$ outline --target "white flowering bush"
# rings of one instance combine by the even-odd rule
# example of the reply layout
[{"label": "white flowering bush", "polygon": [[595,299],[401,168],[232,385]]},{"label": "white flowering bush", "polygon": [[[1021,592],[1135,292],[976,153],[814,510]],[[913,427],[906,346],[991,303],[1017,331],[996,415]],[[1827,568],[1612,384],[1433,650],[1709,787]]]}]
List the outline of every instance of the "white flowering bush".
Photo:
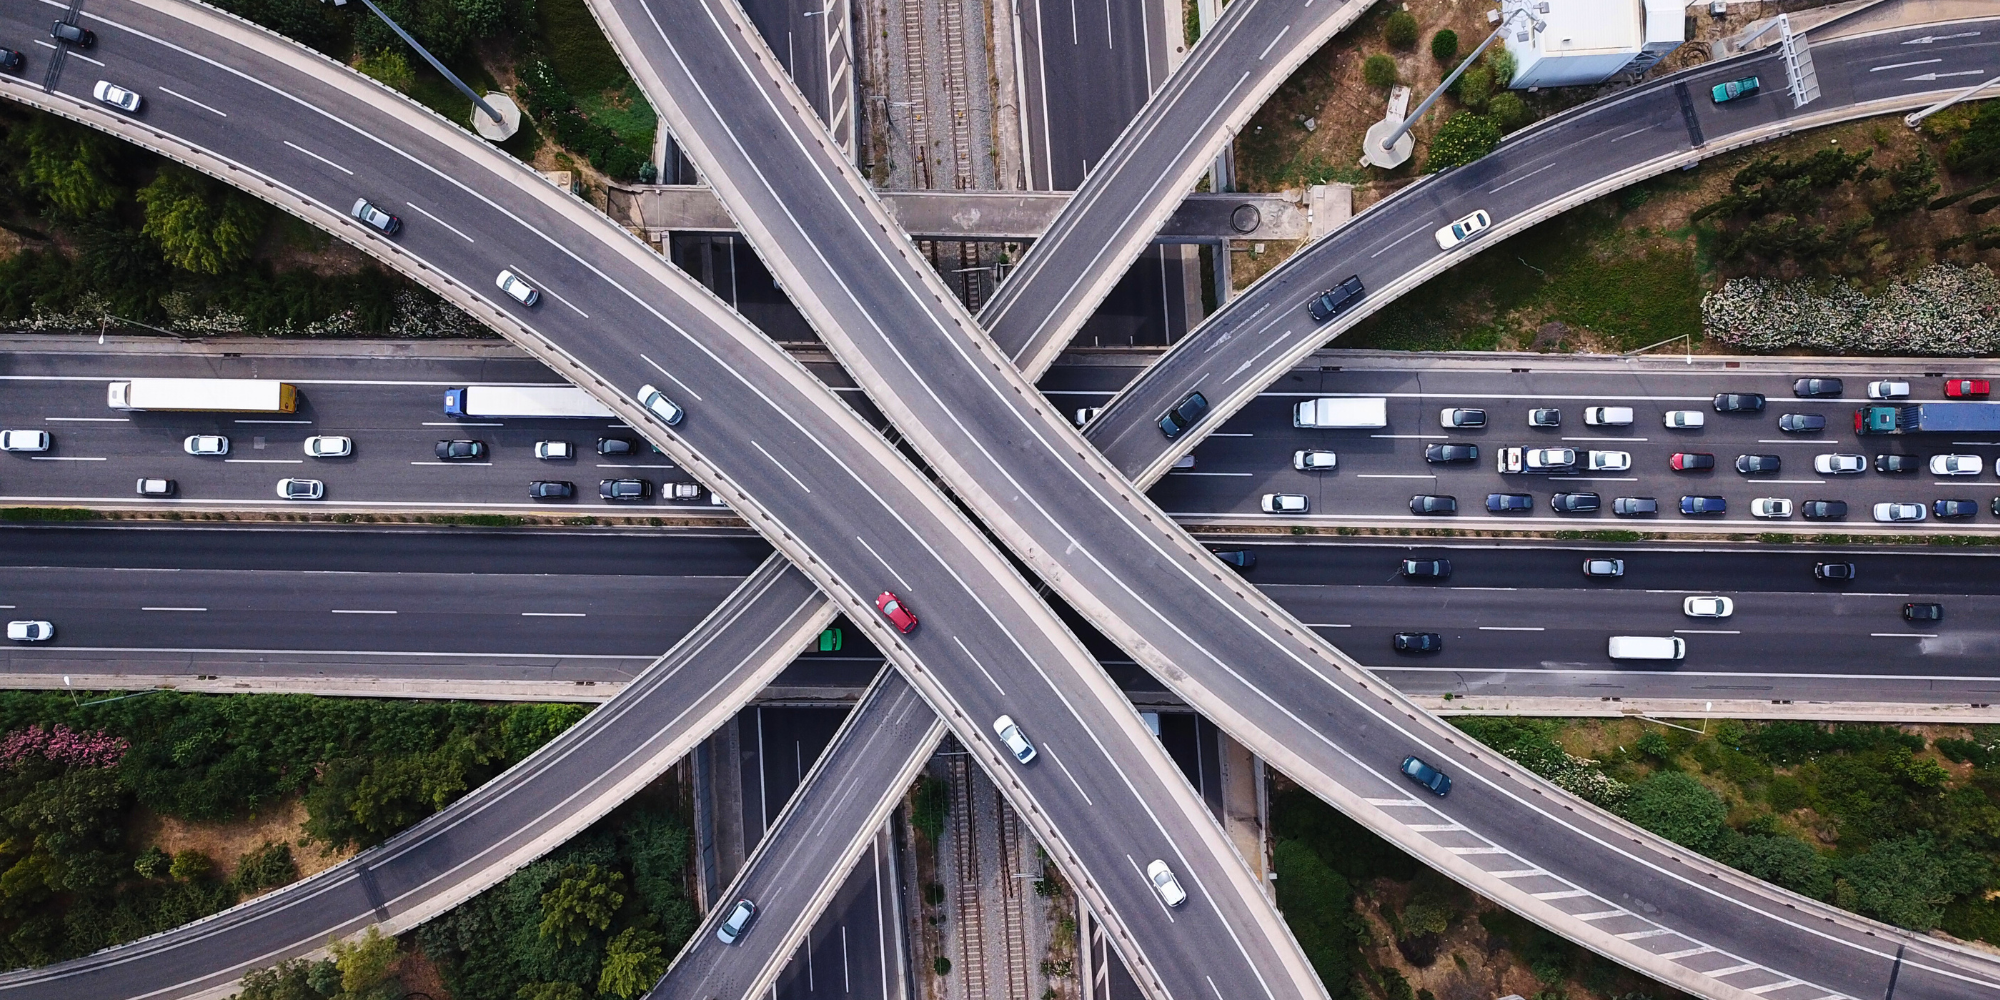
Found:
[{"label": "white flowering bush", "polygon": [[1847,281],[1820,283],[1752,278],[1732,279],[1704,297],[1701,307],[1705,334],[1719,343],[1750,351],[1813,348],[1841,354],[1875,354],[1965,356],[2000,354],[2000,281],[1988,267],[1937,264],[1872,296]]}]

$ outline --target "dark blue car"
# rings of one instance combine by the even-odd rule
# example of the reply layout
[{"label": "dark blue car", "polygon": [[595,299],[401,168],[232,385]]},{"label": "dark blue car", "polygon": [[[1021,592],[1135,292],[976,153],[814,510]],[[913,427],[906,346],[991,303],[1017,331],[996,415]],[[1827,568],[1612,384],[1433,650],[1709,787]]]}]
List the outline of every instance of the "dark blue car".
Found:
[{"label": "dark blue car", "polygon": [[1685,515],[1722,514],[1726,512],[1726,502],[1724,498],[1708,496],[1682,496],[1679,509]]},{"label": "dark blue car", "polygon": [[1448,776],[1432,767],[1415,756],[1407,756],[1400,766],[1401,772],[1440,797],[1446,796],[1450,792],[1451,783]]}]

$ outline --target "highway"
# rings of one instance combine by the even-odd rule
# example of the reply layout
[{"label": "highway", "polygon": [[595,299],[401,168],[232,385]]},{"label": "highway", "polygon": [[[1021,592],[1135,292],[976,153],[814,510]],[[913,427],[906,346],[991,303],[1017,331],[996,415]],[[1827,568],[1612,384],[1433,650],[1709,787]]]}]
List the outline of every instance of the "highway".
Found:
[{"label": "highway", "polygon": [[[1756,73],[1769,82],[1786,79],[1775,48],[1668,76],[1539,122],[1511,136],[1492,155],[1409,185],[1269,272],[1207,320],[1121,393],[1087,430],[1085,436],[1134,481],[1149,485],[1173,462],[1307,355],[1422,281],[1557,212],[1628,184],[1726,150],[1812,125],[1920,106],[1960,88],[1945,81],[1992,70],[2000,22],[1968,21],[1932,42],[1933,25],[1813,41],[1821,98],[1795,110],[1781,86],[1768,86],[1758,95],[1717,106],[1705,97],[1712,84]],[[1370,294],[1329,324],[1316,324],[1306,312],[1307,300],[1350,275],[1359,275]],[[1162,413],[1198,387],[1212,405],[1208,418],[1171,443],[1156,427]],[[1494,228],[1453,250],[1440,250],[1430,233],[1477,208],[1487,210]],[[1911,59],[1924,61],[1907,73],[1892,68]],[[989,309],[1011,300],[1004,285]]]}]

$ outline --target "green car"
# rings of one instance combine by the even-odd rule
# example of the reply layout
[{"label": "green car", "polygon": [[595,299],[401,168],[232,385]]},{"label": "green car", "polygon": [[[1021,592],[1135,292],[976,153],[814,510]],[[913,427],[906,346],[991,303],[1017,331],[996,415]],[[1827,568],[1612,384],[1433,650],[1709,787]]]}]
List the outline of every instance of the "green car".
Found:
[{"label": "green car", "polygon": [[1719,104],[1757,93],[1761,86],[1760,78],[1752,76],[1739,80],[1715,85],[1711,90],[1713,102]]},{"label": "green car", "polygon": [[841,651],[843,644],[843,631],[838,628],[828,628],[821,633],[816,644],[817,651],[822,652]]}]

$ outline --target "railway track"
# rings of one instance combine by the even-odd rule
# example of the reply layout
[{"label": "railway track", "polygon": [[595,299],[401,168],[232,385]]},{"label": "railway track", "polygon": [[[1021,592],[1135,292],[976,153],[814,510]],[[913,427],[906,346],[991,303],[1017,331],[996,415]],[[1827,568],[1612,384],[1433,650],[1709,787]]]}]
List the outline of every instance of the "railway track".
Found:
[{"label": "railway track", "polygon": [[958,865],[958,878],[954,899],[962,950],[962,970],[966,1000],[990,1000],[986,938],[980,892],[982,878],[975,834],[972,767],[967,756],[962,754],[951,758],[953,797],[952,807],[957,817],[951,824]]},{"label": "railway track", "polygon": [[913,168],[917,188],[926,189],[933,187],[931,172],[927,56],[923,35],[924,15],[924,0],[902,0],[900,21],[910,86],[906,89],[909,100],[906,134],[916,157]]},{"label": "railway track", "polygon": [[1002,927],[1008,998],[1012,1000],[1029,1000],[1032,994],[1026,926],[1026,904],[1024,880],[1017,877],[1021,854],[1021,828],[1018,818],[1004,802],[999,803],[997,818],[1002,891]]}]

